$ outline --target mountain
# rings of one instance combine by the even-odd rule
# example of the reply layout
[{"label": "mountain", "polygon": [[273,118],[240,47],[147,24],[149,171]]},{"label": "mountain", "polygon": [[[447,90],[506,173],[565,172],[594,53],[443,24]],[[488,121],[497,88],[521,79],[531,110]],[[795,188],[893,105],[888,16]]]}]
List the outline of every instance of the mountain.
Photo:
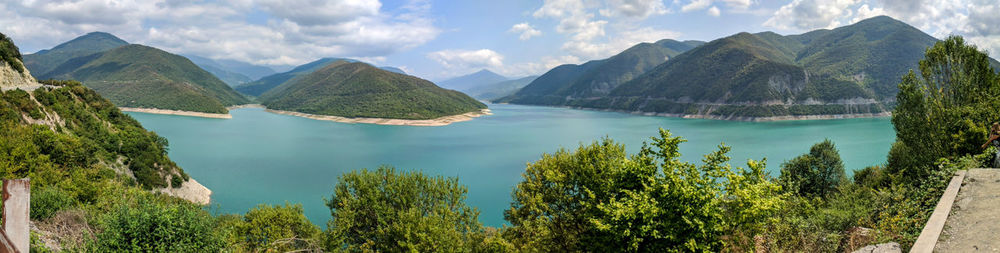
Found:
[{"label": "mountain", "polygon": [[565,97],[578,97],[585,98],[605,96],[612,90],[620,85],[637,77],[667,60],[702,44],[700,41],[687,41],[683,42],[667,39],[651,43],[640,43],[618,54],[606,59],[590,61],[581,65],[568,64],[559,66],[547,72],[513,95],[502,99],[501,102],[556,105],[564,102]]},{"label": "mountain", "polygon": [[404,70],[394,67],[387,66],[383,66],[378,68],[391,72],[399,74],[407,74]]},{"label": "mountain", "polygon": [[410,119],[429,119],[478,111],[487,106],[460,92],[443,89],[428,81],[415,77],[383,70],[365,63],[341,60],[323,66],[319,69],[298,77],[267,92],[259,97],[259,101],[269,109],[283,110],[314,114],[347,117]]},{"label": "mountain", "polygon": [[443,88],[457,90],[467,90],[475,87],[509,80],[508,78],[485,69],[484,69],[477,72],[439,82],[438,85]]},{"label": "mountain", "polygon": [[234,72],[226,69],[226,68],[214,60],[198,56],[188,55],[184,56],[203,69],[211,73],[219,79],[231,87],[235,87],[235,86],[253,81],[251,78],[243,74]]},{"label": "mountain", "polygon": [[[291,80],[296,77],[309,74],[331,63],[339,61],[358,62],[357,60],[341,58],[321,58],[321,59],[298,66],[288,71],[280,73],[269,75],[252,82],[237,86],[235,89],[241,93],[253,96],[259,96],[268,91]],[[381,69],[400,74],[406,74],[403,70],[393,67],[380,67]]]},{"label": "mountain", "polygon": [[226,107],[246,103],[248,100],[207,71],[203,70],[186,58],[147,46],[134,44],[116,48],[105,52],[70,59],[46,75],[47,78],[78,80],[121,107],[138,107],[216,113],[227,113]]},{"label": "mountain", "polygon": [[256,80],[266,76],[278,73],[270,67],[260,66],[245,62],[233,60],[225,59],[214,60],[225,70],[247,76],[252,80]]},{"label": "mountain", "polygon": [[840,114],[873,114],[887,112],[895,102],[896,87],[901,76],[911,69],[915,70],[926,49],[938,40],[913,27],[888,17],[880,16],[831,30],[817,30],[802,34],[784,36],[769,32],[753,34],[740,33],[710,42],[676,56],[641,75],[612,89],[606,95],[577,88],[529,93],[531,85],[503,100],[513,103],[553,105],[676,115],[693,115],[710,118],[750,120],[765,117]]},{"label": "mountain", "polygon": [[60,65],[71,59],[106,51],[129,44],[129,43],[111,34],[102,32],[92,32],[61,44],[51,49],[43,50],[33,54],[24,55],[24,63],[29,70],[37,77],[41,78]]},{"label": "mountain", "polygon": [[513,94],[539,77],[540,76],[531,76],[527,77],[504,81],[486,85],[478,86],[472,88],[464,91],[463,92],[475,98],[488,101],[504,97]]}]

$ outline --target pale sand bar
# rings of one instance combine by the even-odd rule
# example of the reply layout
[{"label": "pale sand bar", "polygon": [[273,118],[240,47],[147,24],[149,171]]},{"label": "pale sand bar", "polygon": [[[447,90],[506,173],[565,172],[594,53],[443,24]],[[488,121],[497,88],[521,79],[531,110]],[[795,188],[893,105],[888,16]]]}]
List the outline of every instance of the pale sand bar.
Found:
[{"label": "pale sand bar", "polygon": [[477,112],[471,112],[463,114],[440,117],[435,119],[421,120],[392,119],[380,118],[351,118],[335,116],[322,115],[318,115],[289,111],[266,109],[265,111],[273,113],[309,118],[311,119],[332,121],[344,123],[360,123],[367,124],[390,125],[413,126],[444,126],[452,123],[472,120],[474,118],[492,114],[489,109],[483,109]]},{"label": "pale sand bar", "polygon": [[173,115],[186,116],[201,117],[210,118],[231,119],[232,117],[229,113],[223,114],[214,113],[194,112],[190,111],[170,110],[165,109],[143,108],[119,107],[120,111],[137,112],[159,114]]}]

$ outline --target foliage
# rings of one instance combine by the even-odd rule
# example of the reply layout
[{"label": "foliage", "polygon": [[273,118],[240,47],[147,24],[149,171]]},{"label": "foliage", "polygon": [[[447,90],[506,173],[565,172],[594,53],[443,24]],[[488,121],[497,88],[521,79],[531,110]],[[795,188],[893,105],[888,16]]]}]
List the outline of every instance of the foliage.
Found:
[{"label": "foliage", "polygon": [[481,243],[474,240],[483,229],[478,220],[478,211],[466,205],[465,201],[467,188],[458,184],[457,178],[430,177],[418,172],[403,172],[391,167],[380,167],[372,171],[364,169],[347,173],[340,176],[330,199],[326,200],[326,204],[331,210],[333,218],[328,224],[326,248],[333,251],[420,252],[437,252],[441,251],[462,252],[470,252]]},{"label": "foliage", "polygon": [[578,148],[575,152],[561,150],[529,165],[522,181],[514,190],[512,207],[505,212],[505,217],[513,226],[508,232],[511,241],[525,250],[548,251],[617,251],[621,250],[646,252],[675,251],[706,251],[719,250],[726,246],[735,247],[738,242],[726,243],[722,238],[740,233],[752,235],[760,231],[765,220],[781,207],[784,199],[779,186],[768,179],[762,162],[748,161],[748,169],[734,169],[727,165],[729,147],[720,144],[719,150],[705,156],[702,167],[679,161],[678,145],[684,140],[661,129],[659,138],[652,138],[652,144],[645,144],[639,154],[627,157],[623,146],[608,139]]},{"label": "foliage", "polygon": [[69,62],[46,74],[43,78],[74,79],[82,82],[119,106],[166,109],[214,113],[227,113],[226,106],[243,104],[249,101],[217,78],[181,56],[172,54],[155,48],[132,44],[67,60]]},{"label": "foliage", "polygon": [[101,216],[98,225],[100,232],[95,235],[96,239],[88,243],[88,251],[103,252],[204,252],[219,251],[223,246],[223,238],[214,232],[212,217],[195,205],[178,203],[168,204],[146,198],[141,198],[133,205],[122,205],[115,208],[110,212]]},{"label": "foliage", "polygon": [[235,245],[242,246],[241,249],[252,252],[286,252],[296,250],[319,249],[320,230],[304,216],[301,204],[294,205],[287,203],[283,206],[277,205],[273,206],[264,204],[259,205],[243,215],[242,220],[235,223],[231,238],[236,238]]},{"label": "foliage", "polygon": [[779,179],[783,187],[787,190],[796,191],[798,195],[823,197],[832,192],[842,183],[847,179],[839,153],[833,143],[828,139],[812,146],[809,153],[797,157],[782,164],[781,169],[781,173]]},{"label": "foliage", "polygon": [[894,111],[892,121],[896,130],[897,142],[893,145],[888,158],[890,173],[903,175],[912,182],[930,175],[938,158],[955,158],[963,155],[979,153],[979,146],[986,142],[988,125],[1000,118],[1000,112],[994,109],[1000,106],[1000,82],[990,65],[988,56],[974,46],[966,44],[962,37],[952,36],[928,49],[925,58],[920,61],[920,80],[912,71],[904,77],[899,85],[898,105]]},{"label": "foliage", "polygon": [[294,111],[313,114],[349,117],[412,119],[430,119],[476,111],[487,108],[485,105],[460,92],[441,88],[428,81],[411,76],[385,71],[364,63],[350,63],[340,61],[288,82],[267,92],[259,98],[262,104],[271,109]]},{"label": "foliage", "polygon": [[15,70],[20,73],[24,73],[25,68],[22,63],[22,57],[20,52],[17,46],[12,42],[10,38],[0,32],[0,61],[9,65]]},{"label": "foliage", "polygon": [[35,191],[35,192],[31,194],[30,207],[30,218],[36,220],[41,220],[49,218],[57,212],[73,205],[75,200],[73,198],[70,194],[54,186],[37,186],[31,189]]}]

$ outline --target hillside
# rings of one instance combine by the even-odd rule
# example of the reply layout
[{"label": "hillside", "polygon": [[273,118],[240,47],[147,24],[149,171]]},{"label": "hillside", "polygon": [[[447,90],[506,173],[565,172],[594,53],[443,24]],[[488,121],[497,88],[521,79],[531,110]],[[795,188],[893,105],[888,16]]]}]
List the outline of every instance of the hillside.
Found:
[{"label": "hillside", "polygon": [[116,48],[106,52],[71,59],[46,75],[47,78],[79,80],[120,107],[139,107],[213,113],[227,113],[226,106],[244,104],[249,101],[211,74],[203,70],[184,57],[176,55],[151,47],[133,44]]},{"label": "hillside", "polygon": [[106,51],[129,44],[129,43],[111,34],[102,32],[92,32],[46,50],[42,50],[33,54],[24,55],[24,62],[27,67],[34,75],[40,79],[46,79],[50,71],[72,59],[97,53]]},{"label": "hillside", "polygon": [[508,78],[485,69],[483,69],[474,73],[445,80],[437,83],[440,87],[453,90],[466,91],[481,86],[509,80]]},{"label": "hillside", "polygon": [[428,119],[479,111],[487,106],[460,92],[443,89],[428,81],[411,76],[390,72],[359,62],[337,61],[273,89],[259,97],[259,101],[269,109],[292,111],[311,114],[359,118]]},{"label": "hillside", "polygon": [[539,77],[540,76],[531,76],[527,77],[499,82],[475,87],[463,91],[464,93],[477,99],[490,101],[496,99],[511,95],[526,86]]},{"label": "hillside", "polygon": [[564,97],[576,97],[587,98],[607,95],[612,90],[622,84],[635,78],[669,59],[704,43],[697,41],[688,41],[682,42],[666,39],[651,43],[640,43],[618,54],[606,59],[590,61],[581,65],[570,64],[559,66],[545,73],[530,84],[511,96],[501,99],[500,102],[531,104],[554,105],[563,104]]},{"label": "hillside", "polygon": [[[354,62],[358,62],[357,60],[340,58],[323,58],[318,60],[298,66],[288,71],[266,76],[252,82],[235,87],[236,91],[251,96],[259,96],[272,89],[292,80],[297,77],[309,74],[332,63],[339,61]],[[381,69],[392,72],[402,74],[406,74],[403,70],[393,67],[378,67]]]},{"label": "hillside", "polygon": [[233,87],[253,81],[251,78],[243,74],[232,71],[223,66],[219,63],[211,59],[198,56],[189,55],[185,55],[185,57],[192,61],[193,63],[212,74],[231,87]]},{"label": "hillside", "polygon": [[[842,114],[874,115],[883,113],[893,106],[899,77],[911,69],[917,69],[916,62],[923,57],[924,50],[937,40],[909,25],[885,16],[880,16],[831,30],[818,30],[802,34],[784,36],[770,32],[753,34],[741,33],[707,43],[677,56],[651,69],[642,75],[611,89],[606,93],[588,92],[594,89],[576,88],[529,90],[534,83],[513,96],[503,99],[503,102],[567,106],[662,114],[666,115],[749,120],[772,117]],[[600,74],[600,71],[583,71],[590,75]]]}]

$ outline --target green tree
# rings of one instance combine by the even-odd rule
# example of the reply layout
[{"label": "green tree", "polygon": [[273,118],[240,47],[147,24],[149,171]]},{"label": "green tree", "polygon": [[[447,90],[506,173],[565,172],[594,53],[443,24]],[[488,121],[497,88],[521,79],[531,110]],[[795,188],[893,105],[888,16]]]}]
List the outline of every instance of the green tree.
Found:
[{"label": "green tree", "polygon": [[483,229],[478,220],[478,210],[467,206],[465,202],[467,189],[458,183],[457,178],[431,177],[415,171],[411,172],[398,171],[391,167],[380,167],[373,171],[365,169],[346,173],[339,178],[332,197],[325,202],[330,209],[333,219],[328,223],[327,240],[327,248],[331,251],[422,252],[470,252],[483,242],[474,240],[481,237]]},{"label": "green tree", "polygon": [[847,180],[842,161],[836,148],[833,142],[829,140],[825,140],[822,142],[816,143],[810,148],[810,152],[799,156],[782,164],[779,180],[784,188],[790,191],[795,191],[798,195],[823,197],[832,192],[841,184]]},{"label": "green tree", "polygon": [[274,206],[261,204],[250,210],[243,216],[241,221],[236,223],[233,230],[234,237],[240,240],[237,244],[243,246],[244,250],[255,252],[286,252],[296,250],[318,249],[319,245],[320,230],[305,217],[301,204],[294,205],[287,203],[283,206],[279,205]]},{"label": "green tree", "polygon": [[941,158],[955,158],[967,154],[980,153],[979,146],[986,141],[989,122],[997,121],[1000,115],[996,108],[1000,108],[1000,85],[996,74],[990,66],[988,56],[974,46],[966,44],[962,37],[952,36],[927,49],[924,59],[919,62],[920,78],[912,71],[902,78],[897,96],[898,104],[893,113],[892,119],[897,135],[897,141],[890,150],[887,169],[892,173],[899,173],[910,179],[926,178],[935,167],[934,163]]},{"label": "green tree", "polygon": [[623,146],[609,139],[579,147],[575,152],[560,150],[553,155],[543,155],[542,159],[528,165],[522,182],[515,187],[511,208],[505,212],[505,217],[513,226],[508,231],[509,239],[522,250],[547,252],[606,251],[653,252],[674,251],[717,251],[741,243],[734,237],[745,236],[752,237],[785,200],[778,185],[770,181],[763,171],[764,164],[750,160],[747,169],[740,168],[734,169],[727,164],[729,147],[721,145],[717,151],[705,156],[701,167],[679,160],[678,144],[686,141],[661,129],[659,137],[652,138],[652,144],[646,143],[638,155],[627,156]]}]

